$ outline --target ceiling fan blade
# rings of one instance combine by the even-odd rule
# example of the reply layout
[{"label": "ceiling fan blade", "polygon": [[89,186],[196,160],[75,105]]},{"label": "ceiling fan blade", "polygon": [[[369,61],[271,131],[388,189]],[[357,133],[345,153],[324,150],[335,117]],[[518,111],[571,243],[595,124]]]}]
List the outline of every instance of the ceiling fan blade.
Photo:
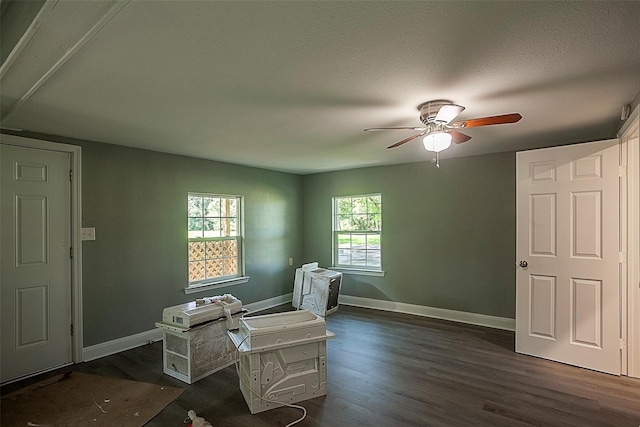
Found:
[{"label": "ceiling fan blade", "polygon": [[420,136],[424,135],[424,131],[423,133],[417,134],[410,137],[404,139],[398,142],[387,147],[387,149],[394,148],[404,144],[411,141],[416,138],[420,137]]},{"label": "ceiling fan blade", "polygon": [[510,114],[500,115],[466,120],[452,123],[450,126],[454,128],[466,128],[483,126],[501,124],[505,124],[518,122],[522,117],[519,113],[512,113]]},{"label": "ceiling fan blade", "polygon": [[377,127],[375,128],[367,128],[363,130],[366,131],[372,131],[391,130],[406,130],[423,131],[427,129],[424,127]]},{"label": "ceiling fan blade", "polygon": [[470,136],[458,131],[454,130],[451,130],[447,132],[452,136],[452,142],[456,144],[464,143],[465,142],[471,139],[471,137]]},{"label": "ceiling fan blade", "polygon": [[444,104],[438,111],[434,120],[437,122],[443,122],[448,123],[452,121],[456,117],[466,108],[460,105],[452,104]]}]

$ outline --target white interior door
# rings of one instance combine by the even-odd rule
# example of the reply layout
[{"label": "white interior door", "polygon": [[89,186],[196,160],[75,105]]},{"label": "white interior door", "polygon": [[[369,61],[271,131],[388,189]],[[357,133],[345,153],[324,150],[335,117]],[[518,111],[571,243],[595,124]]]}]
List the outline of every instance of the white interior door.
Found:
[{"label": "white interior door", "polygon": [[70,154],[1,144],[0,148],[1,172],[1,279],[0,283],[1,313],[1,361],[0,378],[3,382],[72,362],[71,317],[70,199]]},{"label": "white interior door", "polygon": [[614,374],[621,374],[620,352],[619,205],[619,148],[617,140],[611,140],[517,153],[517,256],[519,265],[516,276],[516,351],[522,353]]}]

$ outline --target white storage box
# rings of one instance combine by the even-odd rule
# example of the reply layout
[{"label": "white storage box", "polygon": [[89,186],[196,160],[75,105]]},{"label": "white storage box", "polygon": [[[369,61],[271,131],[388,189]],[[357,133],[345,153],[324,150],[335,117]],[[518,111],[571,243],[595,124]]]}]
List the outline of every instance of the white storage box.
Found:
[{"label": "white storage box", "polygon": [[[234,363],[235,359],[236,348],[227,334],[227,319],[223,317],[188,329],[182,329],[162,323],[155,324],[163,330],[163,370],[165,374],[190,384],[195,382]],[[233,321],[238,321],[243,313],[237,313],[232,315]]]},{"label": "white storage box", "polygon": [[318,268],[318,263],[313,263],[305,264],[300,268],[296,269],[293,294],[292,305],[298,309],[305,309],[322,316],[326,316],[338,310],[338,301],[342,277],[342,273],[322,268]]},{"label": "white storage box", "polygon": [[242,301],[229,294],[224,295],[202,298],[187,303],[165,308],[163,311],[162,324],[177,326],[183,328],[189,328],[225,316],[225,310],[229,310],[232,315],[242,311]]},{"label": "white storage box", "polygon": [[325,329],[325,323],[323,318],[306,310],[297,311],[242,318],[239,322],[240,326],[239,331],[228,331],[229,335],[240,352],[239,363],[239,374],[240,388],[252,414],[278,407],[286,403],[294,403],[327,394],[327,375],[326,340],[336,336]]}]

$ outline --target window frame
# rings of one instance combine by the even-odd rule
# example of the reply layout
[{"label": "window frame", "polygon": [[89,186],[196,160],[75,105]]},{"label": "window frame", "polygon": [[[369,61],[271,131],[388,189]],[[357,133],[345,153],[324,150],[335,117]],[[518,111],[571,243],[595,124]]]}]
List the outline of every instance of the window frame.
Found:
[{"label": "window frame", "polygon": [[[249,277],[244,276],[245,267],[244,262],[244,197],[240,195],[235,195],[216,193],[192,192],[188,192],[187,197],[187,286],[184,290],[186,294],[197,292],[248,282]],[[189,199],[192,197],[201,197],[227,199],[235,199],[237,204],[236,211],[236,216],[228,218],[235,218],[236,222],[236,236],[189,237],[189,220],[192,218],[206,218],[204,211],[201,217],[195,217],[191,216],[188,209],[189,205]],[[193,281],[189,281],[189,270],[190,266],[189,253],[189,245],[191,242],[224,241],[226,240],[235,240],[237,248],[236,262],[237,268],[237,273],[231,275],[219,276]]]},{"label": "window frame", "polygon": [[[385,272],[381,269],[383,265],[382,252],[382,192],[352,195],[332,196],[332,268],[346,273],[366,275],[383,276]],[[340,230],[338,206],[339,200],[348,199],[362,198],[365,197],[380,197],[380,221],[379,230],[372,230],[368,229],[362,230]],[[340,249],[338,241],[339,234],[375,236],[378,240],[380,261],[379,265],[341,264],[339,254]],[[356,215],[352,210],[351,215]]]}]

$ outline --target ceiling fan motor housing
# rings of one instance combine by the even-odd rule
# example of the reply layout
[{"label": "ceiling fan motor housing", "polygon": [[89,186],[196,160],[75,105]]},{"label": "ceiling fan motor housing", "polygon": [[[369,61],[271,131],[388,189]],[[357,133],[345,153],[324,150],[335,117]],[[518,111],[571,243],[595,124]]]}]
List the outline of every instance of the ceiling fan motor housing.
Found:
[{"label": "ceiling fan motor housing", "polygon": [[450,101],[446,100],[434,100],[436,101],[431,101],[421,104],[417,107],[420,112],[420,120],[426,125],[430,124],[435,123],[436,116],[443,105],[447,105],[454,104]]}]

